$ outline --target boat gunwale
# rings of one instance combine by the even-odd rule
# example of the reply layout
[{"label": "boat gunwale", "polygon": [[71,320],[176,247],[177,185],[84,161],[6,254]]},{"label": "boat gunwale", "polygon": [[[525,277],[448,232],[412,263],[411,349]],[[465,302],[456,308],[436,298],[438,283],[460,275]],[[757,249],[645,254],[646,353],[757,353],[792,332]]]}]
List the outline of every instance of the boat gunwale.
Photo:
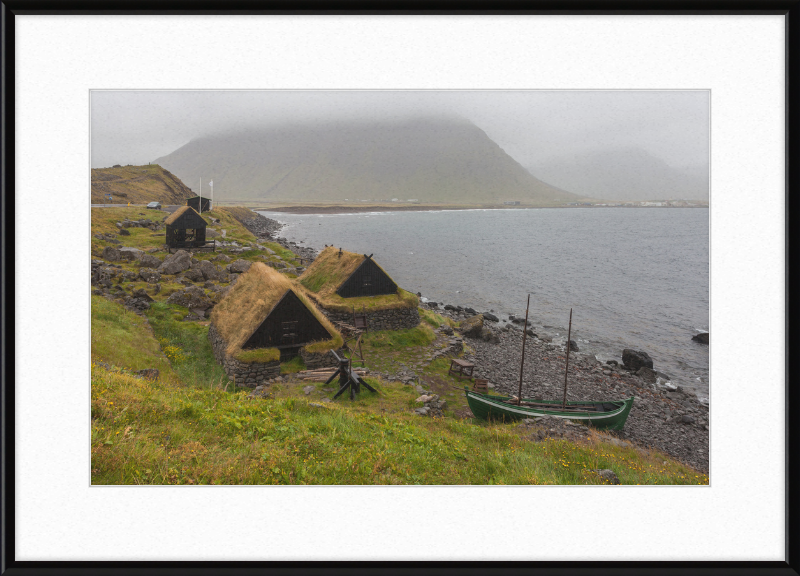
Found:
[{"label": "boat gunwale", "polygon": [[[536,408],[507,404],[502,401],[511,397],[495,397],[472,391],[465,387],[465,392],[469,401],[470,396],[475,400],[481,402],[486,405],[491,406],[520,415],[548,415],[556,417],[561,417],[569,419],[590,420],[598,420],[608,418],[613,418],[618,416],[627,409],[629,404],[633,402],[634,396],[622,400],[606,401],[576,401],[568,402],[567,405],[574,404],[604,404],[614,402],[619,402],[623,405],[613,411],[603,412],[578,411],[572,412],[557,410],[550,410],[546,408]],[[557,402],[553,406],[560,406]]]}]

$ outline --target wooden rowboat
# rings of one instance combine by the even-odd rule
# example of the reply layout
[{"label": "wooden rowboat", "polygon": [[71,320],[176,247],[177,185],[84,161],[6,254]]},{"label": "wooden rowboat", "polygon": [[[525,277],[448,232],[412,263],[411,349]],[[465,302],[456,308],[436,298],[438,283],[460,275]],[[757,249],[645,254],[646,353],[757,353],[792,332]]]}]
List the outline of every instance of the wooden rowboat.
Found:
[{"label": "wooden rowboat", "polygon": [[619,430],[623,428],[633,404],[634,397],[615,401],[569,401],[562,409],[562,402],[557,400],[523,399],[521,405],[509,403],[510,397],[504,396],[493,396],[472,391],[465,387],[465,392],[468,404],[475,417],[484,420],[491,419],[509,421],[546,416],[561,418],[588,423],[597,428]]}]

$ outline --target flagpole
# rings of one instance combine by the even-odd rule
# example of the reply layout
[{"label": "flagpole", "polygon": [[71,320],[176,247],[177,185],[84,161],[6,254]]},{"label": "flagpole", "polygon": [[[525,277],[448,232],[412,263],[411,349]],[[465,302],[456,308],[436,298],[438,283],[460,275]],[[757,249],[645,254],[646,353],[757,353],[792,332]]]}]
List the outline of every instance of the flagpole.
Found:
[{"label": "flagpole", "polygon": [[200,177],[200,187],[198,195],[200,198],[200,203],[199,207],[200,209],[200,214],[202,211],[202,177]]},{"label": "flagpole", "polygon": [[213,188],[213,181],[212,179],[211,192],[211,209],[213,210],[214,203],[213,196],[214,195]]}]

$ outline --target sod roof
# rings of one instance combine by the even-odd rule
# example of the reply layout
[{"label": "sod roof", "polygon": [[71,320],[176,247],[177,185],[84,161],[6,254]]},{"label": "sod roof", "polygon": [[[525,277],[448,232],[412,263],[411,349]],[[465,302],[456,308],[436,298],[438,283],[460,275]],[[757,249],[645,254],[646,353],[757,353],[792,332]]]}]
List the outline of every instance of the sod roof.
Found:
[{"label": "sod roof", "polygon": [[327,318],[315,307],[302,287],[293,283],[285,276],[263,263],[257,262],[252,264],[249,270],[241,275],[230,291],[213,309],[210,319],[227,344],[226,353],[235,357],[240,353],[244,344],[270,313],[288,290],[292,290],[331,335],[331,340],[313,344],[314,349],[338,348],[342,343],[342,338]]},{"label": "sod roof", "polygon": [[[177,221],[181,217],[185,214],[190,211],[198,218],[202,220],[202,218],[192,207],[187,205],[179,208],[172,213],[169,217],[165,219],[164,224],[166,225],[170,225]],[[206,222],[203,220],[204,224]]]},{"label": "sod roof", "polygon": [[[339,288],[353,273],[362,263],[366,257],[362,254],[345,251],[339,257],[339,248],[329,247],[324,249],[298,279],[301,284],[310,291],[313,299],[326,309],[345,311],[351,311],[354,307],[358,310],[377,310],[397,308],[410,308],[418,306],[418,301],[416,296],[399,288],[396,294],[343,298],[336,293]],[[384,269],[373,260],[375,264],[385,273]]]}]

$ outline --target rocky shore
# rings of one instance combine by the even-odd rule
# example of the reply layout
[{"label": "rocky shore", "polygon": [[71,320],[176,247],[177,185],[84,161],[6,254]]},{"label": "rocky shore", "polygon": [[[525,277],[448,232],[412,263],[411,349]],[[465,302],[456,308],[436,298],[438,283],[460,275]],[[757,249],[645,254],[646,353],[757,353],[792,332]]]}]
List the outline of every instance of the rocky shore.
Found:
[{"label": "rocky shore", "polygon": [[[592,355],[571,350],[570,355],[567,400],[620,399],[634,396],[634,404],[624,429],[614,434],[644,448],[653,447],[703,472],[708,472],[709,452],[709,407],[700,402],[695,394],[680,387],[675,387],[657,376],[655,371],[644,370],[634,365],[635,373],[620,364],[603,364]],[[475,363],[475,377],[488,379],[498,393],[513,395],[518,393],[523,332],[521,324],[484,321],[482,330],[463,340],[466,346],[465,358]],[[565,343],[551,342],[529,335],[526,339],[525,361],[522,396],[546,399],[562,399],[565,369]],[[461,322],[470,316],[469,312],[452,309],[437,309],[439,313]],[[529,327],[530,333],[537,333]]]},{"label": "rocky shore", "polygon": [[238,220],[242,225],[259,239],[268,239],[291,251],[301,258],[314,260],[318,253],[314,248],[300,246],[294,242],[288,241],[284,238],[276,236],[285,225],[275,220],[267,218],[260,214],[254,212],[251,218]]}]

